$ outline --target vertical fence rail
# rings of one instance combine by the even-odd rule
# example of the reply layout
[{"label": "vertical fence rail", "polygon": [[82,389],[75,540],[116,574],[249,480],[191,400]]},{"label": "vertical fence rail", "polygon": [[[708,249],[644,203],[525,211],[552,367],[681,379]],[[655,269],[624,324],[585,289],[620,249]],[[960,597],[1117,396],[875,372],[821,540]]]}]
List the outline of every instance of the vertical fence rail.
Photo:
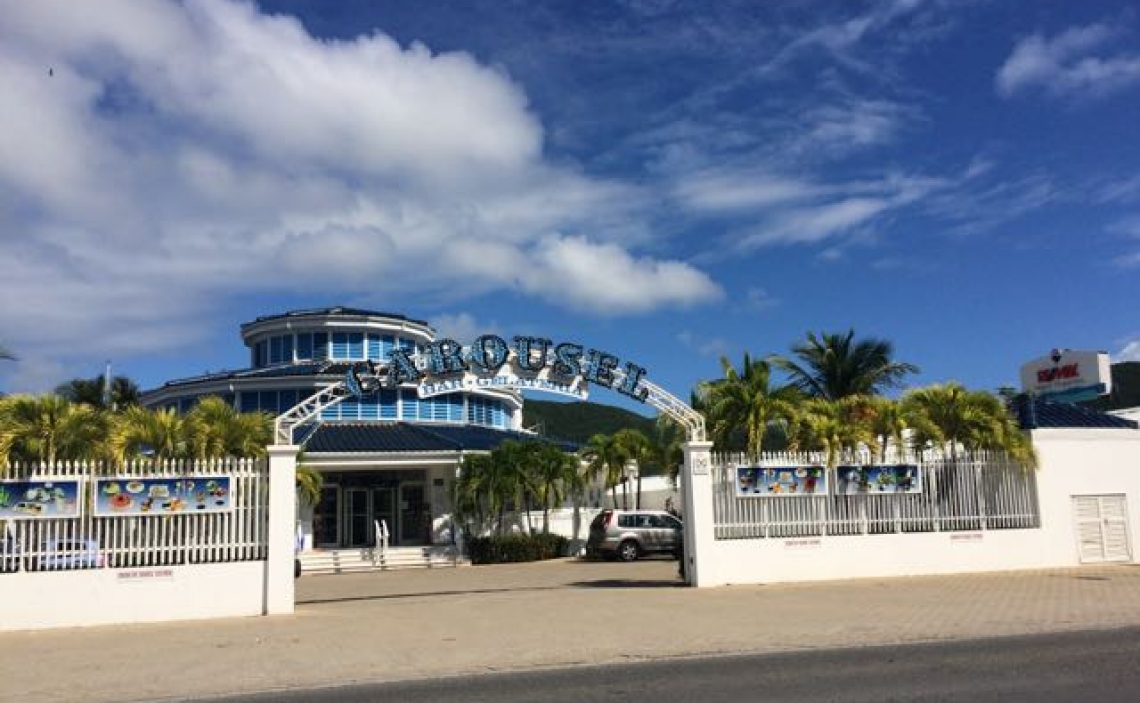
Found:
[{"label": "vertical fence rail", "polygon": [[[757,463],[741,455],[715,455],[713,472],[713,502],[716,539],[756,539],[832,535],[869,535],[895,533],[1036,528],[1040,526],[1036,476],[1001,453],[979,452],[960,457],[938,457],[918,462],[898,454],[888,455],[882,463],[916,463],[922,475],[922,492],[837,494],[839,469],[827,468],[827,495],[737,497],[737,466],[767,467],[826,466],[826,456],[810,453],[765,453]],[[864,466],[874,463],[873,458],[864,453],[841,456],[837,466]]]},{"label": "vertical fence rail", "polygon": [[[266,459],[228,459],[209,463],[166,463],[142,462],[116,467],[113,472],[100,463],[61,463],[54,465],[11,465],[4,474],[6,479],[49,481],[79,481],[79,517],[0,520],[0,573],[19,571],[49,571],[78,568],[131,567],[231,561],[263,560],[267,558],[268,466]],[[97,479],[115,479],[125,483],[133,479],[181,479],[190,476],[204,479],[229,478],[230,510],[221,512],[141,515],[95,515]]]}]

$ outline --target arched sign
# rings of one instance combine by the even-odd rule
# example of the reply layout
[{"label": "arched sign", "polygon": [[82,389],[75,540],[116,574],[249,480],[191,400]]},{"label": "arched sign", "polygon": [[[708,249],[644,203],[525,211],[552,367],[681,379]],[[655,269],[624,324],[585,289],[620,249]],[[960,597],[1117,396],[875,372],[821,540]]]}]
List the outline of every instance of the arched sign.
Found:
[{"label": "arched sign", "polygon": [[484,388],[512,388],[537,390],[587,399],[590,385],[609,388],[644,403],[650,391],[640,384],[647,370],[630,360],[624,363],[615,355],[572,342],[555,343],[544,337],[515,336],[510,344],[498,335],[486,334],[478,337],[466,348],[451,338],[430,343],[418,357],[400,349],[392,350],[387,366],[380,365],[372,372],[386,387],[396,387],[406,383],[416,383],[418,395],[422,398],[460,391]]},{"label": "arched sign", "polygon": [[414,354],[402,349],[393,349],[387,362],[363,362],[347,372],[344,381],[319,391],[277,418],[275,425],[278,444],[291,444],[293,428],[310,420],[323,410],[349,397],[359,397],[380,389],[415,384],[419,397],[424,398],[450,393],[482,389],[507,388],[539,391],[586,399],[591,386],[611,389],[632,399],[651,405],[679,422],[686,430],[690,441],[703,441],[705,436],[704,418],[685,403],[648,380],[646,369],[635,362],[621,360],[618,356],[572,342],[555,343],[546,337],[514,336],[510,344],[499,335],[486,334],[476,337],[467,348],[452,339],[441,339],[428,344],[420,354]]}]

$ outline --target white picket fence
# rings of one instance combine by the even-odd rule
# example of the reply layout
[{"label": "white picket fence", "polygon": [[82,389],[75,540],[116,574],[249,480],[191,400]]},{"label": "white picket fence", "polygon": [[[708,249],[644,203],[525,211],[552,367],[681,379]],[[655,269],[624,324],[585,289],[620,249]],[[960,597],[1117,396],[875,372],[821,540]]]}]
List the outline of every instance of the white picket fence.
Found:
[{"label": "white picket fence", "polygon": [[[228,459],[209,462],[140,463],[110,468],[100,464],[70,463],[53,465],[11,466],[5,471],[4,479],[79,481],[79,517],[0,520],[0,572],[67,570],[79,568],[124,568],[224,562],[261,561],[267,559],[268,507],[268,465],[266,459]],[[96,479],[178,479],[190,476],[206,478],[229,478],[230,510],[222,512],[196,513],[192,512],[158,515],[94,515]]]},{"label": "white picket fence", "polygon": [[[778,538],[835,535],[860,535],[1034,528],[1040,526],[1036,476],[1002,454],[983,452],[953,459],[947,457],[905,462],[919,465],[922,475],[922,492],[838,495],[836,469],[828,469],[828,495],[737,496],[737,467],[751,466],[772,467],[826,466],[825,456],[809,453],[765,453],[758,463],[735,455],[714,455],[712,473],[715,537],[720,540]],[[844,456],[839,465],[868,465],[876,463],[867,455]],[[888,457],[888,463],[904,463],[902,457]]]}]

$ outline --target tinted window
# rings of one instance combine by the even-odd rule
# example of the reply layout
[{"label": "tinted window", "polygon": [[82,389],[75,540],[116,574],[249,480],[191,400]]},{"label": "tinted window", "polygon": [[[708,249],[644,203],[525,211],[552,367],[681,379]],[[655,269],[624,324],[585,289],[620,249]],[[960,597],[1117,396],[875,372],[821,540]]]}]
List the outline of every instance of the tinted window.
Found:
[{"label": "tinted window", "polygon": [[313,358],[313,335],[309,333],[305,333],[297,335],[297,358],[300,360],[309,360]]},{"label": "tinted window", "polygon": [[624,528],[630,528],[638,526],[637,516],[628,514],[619,516],[618,525]]}]

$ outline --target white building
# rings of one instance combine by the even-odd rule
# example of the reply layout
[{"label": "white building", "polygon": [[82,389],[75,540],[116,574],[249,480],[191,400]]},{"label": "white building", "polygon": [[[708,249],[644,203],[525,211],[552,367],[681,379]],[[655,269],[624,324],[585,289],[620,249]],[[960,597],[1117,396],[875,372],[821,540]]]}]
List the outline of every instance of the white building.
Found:
[{"label": "white building", "polygon": [[[449,497],[450,486],[465,452],[487,452],[506,440],[536,439],[536,435],[522,431],[522,396],[512,388],[477,388],[421,398],[413,382],[344,401],[321,412],[319,422],[298,428],[294,440],[304,448],[302,463],[321,471],[325,482],[318,505],[300,509],[306,548],[367,547],[375,545],[375,524],[380,520],[389,528],[391,546],[452,544]],[[143,396],[144,405],[188,410],[202,397],[218,395],[241,411],[264,411],[278,416],[321,389],[343,380],[349,368],[364,362],[386,362],[395,348],[416,355],[435,339],[435,332],[427,323],[391,313],[338,307],[312,310],[299,310],[259,318],[241,326],[242,340],[250,354],[250,368],[171,381]]]}]

